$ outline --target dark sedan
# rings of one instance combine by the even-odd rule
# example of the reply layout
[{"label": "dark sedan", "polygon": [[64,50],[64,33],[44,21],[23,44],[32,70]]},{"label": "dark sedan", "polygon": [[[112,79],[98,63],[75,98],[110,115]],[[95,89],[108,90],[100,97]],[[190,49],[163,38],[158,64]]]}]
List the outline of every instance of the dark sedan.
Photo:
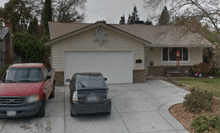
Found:
[{"label": "dark sedan", "polygon": [[73,79],[66,79],[66,82],[70,82],[69,86],[70,90],[70,105],[71,103],[70,112],[71,116],[75,116],[76,114],[80,114],[99,113],[104,113],[111,114],[111,100],[110,93],[105,81],[106,79],[102,75],[101,73],[75,73],[72,78]]}]

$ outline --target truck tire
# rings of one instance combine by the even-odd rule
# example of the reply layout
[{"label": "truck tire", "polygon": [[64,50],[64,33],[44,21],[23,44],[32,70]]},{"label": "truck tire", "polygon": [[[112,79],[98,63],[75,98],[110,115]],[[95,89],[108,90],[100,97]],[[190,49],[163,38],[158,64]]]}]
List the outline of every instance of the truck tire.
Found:
[{"label": "truck tire", "polygon": [[51,99],[55,97],[55,85],[53,83],[53,89],[49,97]]},{"label": "truck tire", "polygon": [[42,105],[37,115],[37,116],[41,118],[45,116],[45,105],[46,101],[45,96],[42,100]]}]

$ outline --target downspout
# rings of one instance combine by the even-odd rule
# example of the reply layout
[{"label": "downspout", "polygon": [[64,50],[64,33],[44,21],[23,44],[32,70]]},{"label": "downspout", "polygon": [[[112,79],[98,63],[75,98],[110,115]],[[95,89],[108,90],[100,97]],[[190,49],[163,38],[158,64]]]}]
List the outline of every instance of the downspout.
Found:
[{"label": "downspout", "polygon": [[148,70],[149,64],[149,47],[147,47],[147,67],[146,65],[147,71],[147,75],[149,74],[149,70],[148,72],[149,68]]}]

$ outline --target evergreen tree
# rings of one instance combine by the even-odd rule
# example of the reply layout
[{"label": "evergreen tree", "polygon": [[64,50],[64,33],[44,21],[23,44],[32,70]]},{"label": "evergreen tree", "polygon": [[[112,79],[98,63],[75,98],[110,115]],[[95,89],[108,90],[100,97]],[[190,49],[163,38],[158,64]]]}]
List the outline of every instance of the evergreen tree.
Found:
[{"label": "evergreen tree", "polygon": [[165,6],[160,16],[158,24],[161,25],[168,25],[169,24],[169,20],[170,18],[169,13],[166,6]]},{"label": "evergreen tree", "polygon": [[41,37],[39,31],[40,33],[40,27],[39,29],[38,21],[36,17],[34,17],[34,18],[30,23],[28,29],[28,33],[35,37],[40,38]]},{"label": "evergreen tree", "polygon": [[48,37],[49,35],[49,29],[48,22],[51,21],[52,21],[52,11],[51,0],[45,0],[44,8],[43,13],[43,19],[45,31],[45,33]]},{"label": "evergreen tree", "polygon": [[[36,61],[38,62],[40,58],[41,59],[44,60],[47,53],[47,49],[40,40],[27,33],[21,32],[17,32],[14,36],[13,44],[14,52],[23,59],[33,59],[30,61],[36,62]],[[38,60],[36,60],[37,58]]]},{"label": "evergreen tree", "polygon": [[131,23],[130,22],[131,17],[130,13],[128,17],[127,24]]},{"label": "evergreen tree", "polygon": [[137,16],[138,11],[136,7],[137,6],[134,6],[132,14],[132,16],[130,16],[130,13],[128,19],[127,24],[133,24],[136,22],[134,21],[139,21],[139,19],[138,14]]},{"label": "evergreen tree", "polygon": [[152,22],[147,19],[147,22],[146,20],[145,25],[153,25]]},{"label": "evergreen tree", "polygon": [[124,14],[122,17],[121,15],[121,19],[119,23],[120,24],[125,24],[125,19]]}]

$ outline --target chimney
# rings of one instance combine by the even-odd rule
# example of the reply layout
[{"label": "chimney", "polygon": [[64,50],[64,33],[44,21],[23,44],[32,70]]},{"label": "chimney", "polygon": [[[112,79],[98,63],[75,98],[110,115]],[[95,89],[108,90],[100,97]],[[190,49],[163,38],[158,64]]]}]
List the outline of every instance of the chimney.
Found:
[{"label": "chimney", "polygon": [[12,26],[10,20],[6,20],[5,23],[5,27],[8,27],[9,29],[10,34],[12,34]]},{"label": "chimney", "polygon": [[6,20],[5,23],[5,27],[8,27],[9,29],[9,37],[10,35],[9,40],[6,41],[6,51],[8,51],[8,54],[6,55],[7,61],[5,62],[10,63],[12,63],[14,61],[14,57],[12,43],[12,26],[10,20]]}]

